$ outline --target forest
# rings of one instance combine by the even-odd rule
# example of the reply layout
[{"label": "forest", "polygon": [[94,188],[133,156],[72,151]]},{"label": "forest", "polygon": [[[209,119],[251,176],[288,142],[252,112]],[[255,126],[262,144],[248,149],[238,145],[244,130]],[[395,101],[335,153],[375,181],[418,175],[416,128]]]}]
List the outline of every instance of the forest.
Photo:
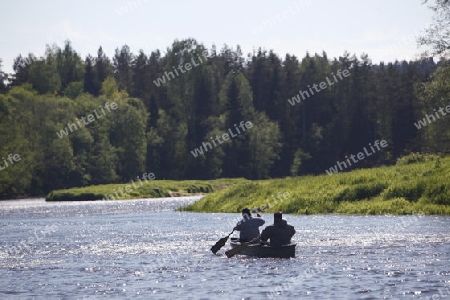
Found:
[{"label": "forest", "polygon": [[[374,141],[385,141],[386,147],[344,170],[394,164],[399,157],[415,152],[445,155],[450,153],[450,117],[445,115],[450,102],[450,68],[447,59],[435,60],[428,58],[412,61],[399,61],[374,64],[366,53],[358,55],[345,52],[339,57],[329,58],[326,53],[306,54],[301,58],[288,54],[282,58],[272,50],[259,49],[245,56],[239,46],[207,47],[192,38],[174,41],[165,51],[133,52],[127,45],[117,48],[112,58],[108,58],[100,46],[96,55],[82,58],[69,41],[62,45],[47,46],[45,53],[40,56],[31,53],[15,58],[12,75],[4,73],[0,64],[0,198],[40,195],[59,189],[99,184],[128,182],[145,172],[153,172],[156,178],[169,180],[232,178],[262,179],[311,174],[325,174],[326,170],[353,154],[357,154]],[[242,131],[240,124],[253,124]],[[202,155],[198,149],[206,150]]]}]

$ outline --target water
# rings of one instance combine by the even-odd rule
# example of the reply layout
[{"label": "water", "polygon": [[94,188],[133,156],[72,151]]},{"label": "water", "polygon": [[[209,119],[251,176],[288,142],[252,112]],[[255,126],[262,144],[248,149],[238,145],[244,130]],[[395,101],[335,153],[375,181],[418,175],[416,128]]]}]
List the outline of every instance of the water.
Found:
[{"label": "water", "polygon": [[[0,246],[0,299],[247,299],[450,299],[450,217],[420,216],[341,216],[337,215],[297,216],[285,215],[286,220],[296,227],[297,257],[293,259],[256,259],[237,256],[229,259],[224,255],[228,245],[214,255],[208,250],[219,238],[226,236],[240,217],[236,214],[214,214],[175,212],[175,208],[199,199],[191,198],[150,199],[121,201],[59,203],[47,203],[42,199],[34,199],[0,202],[1,241]],[[272,221],[272,215],[265,215],[267,223]]]}]

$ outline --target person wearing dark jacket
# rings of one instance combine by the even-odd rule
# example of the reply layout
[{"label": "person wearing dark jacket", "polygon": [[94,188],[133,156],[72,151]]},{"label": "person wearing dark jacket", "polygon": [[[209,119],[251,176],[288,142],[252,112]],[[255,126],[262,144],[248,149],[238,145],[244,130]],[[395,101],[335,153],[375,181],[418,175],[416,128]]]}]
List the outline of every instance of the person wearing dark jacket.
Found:
[{"label": "person wearing dark jacket", "polygon": [[261,241],[265,242],[270,239],[270,246],[278,246],[290,244],[292,236],[296,233],[294,227],[288,224],[287,221],[282,219],[282,213],[277,211],[274,215],[274,224],[268,226],[262,231],[261,236]]},{"label": "person wearing dark jacket", "polygon": [[[259,237],[260,234],[259,227],[265,224],[264,220],[260,218],[252,218],[251,211],[247,208],[243,208],[242,213],[243,219],[237,223],[237,224],[234,228],[234,230],[240,231],[240,242],[247,242]],[[259,240],[260,239],[253,241],[258,244]]]}]

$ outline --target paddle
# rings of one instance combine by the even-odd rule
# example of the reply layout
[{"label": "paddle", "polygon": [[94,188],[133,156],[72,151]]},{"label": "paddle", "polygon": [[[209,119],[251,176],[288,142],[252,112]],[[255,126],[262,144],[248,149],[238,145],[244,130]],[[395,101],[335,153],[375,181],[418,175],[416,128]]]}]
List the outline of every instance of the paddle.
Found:
[{"label": "paddle", "polygon": [[234,231],[234,228],[233,231],[227,236],[223,238],[222,238],[213,245],[210,250],[215,254],[224,246],[227,241],[229,237]]},{"label": "paddle", "polygon": [[241,245],[235,247],[225,252],[225,253],[229,259],[235,255],[240,252],[244,249],[250,245],[248,244],[250,244],[260,238],[259,237],[259,236],[255,238],[248,242],[241,243]]}]

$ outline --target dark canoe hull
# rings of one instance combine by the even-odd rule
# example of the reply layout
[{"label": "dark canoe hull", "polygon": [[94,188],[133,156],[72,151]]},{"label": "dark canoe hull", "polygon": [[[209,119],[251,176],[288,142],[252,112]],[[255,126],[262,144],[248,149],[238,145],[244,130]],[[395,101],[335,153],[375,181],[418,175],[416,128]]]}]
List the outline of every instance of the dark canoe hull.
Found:
[{"label": "dark canoe hull", "polygon": [[[256,244],[254,245],[250,245],[248,246],[238,253],[239,254],[257,257],[262,258],[295,258],[295,250],[296,244],[292,244],[276,247],[265,245]],[[231,241],[230,244],[233,248],[238,246],[241,244],[236,241]]]}]

